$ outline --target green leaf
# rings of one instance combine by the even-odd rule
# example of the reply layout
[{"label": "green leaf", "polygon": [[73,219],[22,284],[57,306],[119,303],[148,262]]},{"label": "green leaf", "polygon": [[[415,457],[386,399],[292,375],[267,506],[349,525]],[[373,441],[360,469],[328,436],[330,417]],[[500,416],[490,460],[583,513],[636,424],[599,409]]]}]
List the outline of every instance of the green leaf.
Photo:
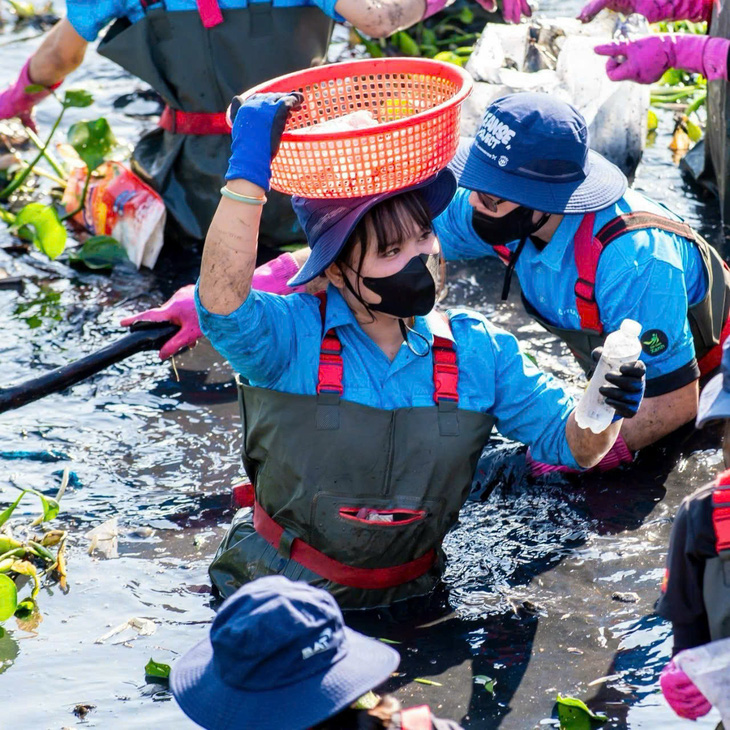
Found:
[{"label": "green leaf", "polygon": [[17,589],[14,581],[4,574],[0,574],[0,622],[4,621],[13,616],[17,607]]},{"label": "green leaf", "polygon": [[472,678],[476,684],[481,684],[488,693],[493,696],[494,694],[494,687],[496,684],[496,680],[486,675],[477,675]]},{"label": "green leaf", "polygon": [[404,55],[411,56],[420,56],[420,48],[418,44],[406,31],[400,31],[393,35],[393,41]]},{"label": "green leaf", "polygon": [[560,723],[560,730],[592,730],[604,724],[608,719],[605,715],[593,713],[581,700],[569,697],[562,697],[558,694],[557,698],[558,716]]},{"label": "green leaf", "polygon": [[38,203],[29,203],[18,213],[12,228],[17,231],[22,228],[24,232],[29,232],[31,239],[37,248],[47,255],[51,259],[55,259],[62,253],[65,247],[67,238],[67,231],[60,221],[54,208]]},{"label": "green leaf", "polygon": [[435,32],[428,28],[424,27],[421,34],[422,45],[431,46],[435,46],[437,41],[437,37]]},{"label": "green leaf", "polygon": [[100,235],[89,238],[80,249],[73,254],[70,259],[72,263],[80,263],[91,269],[111,269],[115,264],[129,260],[125,249],[117,240],[110,236]]},{"label": "green leaf", "polygon": [[648,131],[655,131],[658,127],[658,116],[653,110],[649,109],[648,112]]},{"label": "green leaf", "polygon": [[30,84],[24,88],[24,94],[34,94],[42,92],[48,90],[43,85],[37,84]]},{"label": "green leaf", "polygon": [[32,615],[36,607],[35,601],[29,598],[18,603],[17,608],[14,615],[18,618],[23,619],[27,618]]},{"label": "green leaf", "polygon": [[687,133],[691,140],[695,143],[699,142],[702,138],[703,134],[702,129],[695,123],[691,120],[687,119],[686,123]]},{"label": "green leaf", "polygon": [[469,7],[464,7],[460,12],[457,17],[459,21],[465,25],[468,25],[472,23],[474,19],[474,14]]},{"label": "green leaf", "polygon": [[435,686],[439,687],[443,686],[442,683],[424,678],[414,678],[414,682],[430,686]]},{"label": "green leaf", "polygon": [[105,118],[75,123],[69,128],[67,136],[68,142],[76,151],[87,167],[87,171],[91,172],[104,162],[105,158],[117,144],[116,140],[109,124]]},{"label": "green leaf", "polygon": [[10,517],[16,508],[23,497],[26,493],[26,491],[22,491],[16,500],[0,514],[0,526],[2,526]]},{"label": "green leaf", "polygon": [[391,640],[380,636],[378,640],[384,643],[391,645],[400,645],[402,642],[394,640]]},{"label": "green leaf", "polygon": [[92,95],[87,91],[80,89],[66,90],[62,104],[65,108],[85,108],[90,106],[94,100]]},{"label": "green leaf", "polygon": [[167,664],[156,662],[151,657],[150,659],[145,667],[145,679],[156,681],[163,680],[167,681],[169,679],[170,671],[170,666]]},{"label": "green leaf", "polygon": [[442,51],[434,56],[434,60],[437,60],[454,64],[463,67],[467,59],[451,51]]}]

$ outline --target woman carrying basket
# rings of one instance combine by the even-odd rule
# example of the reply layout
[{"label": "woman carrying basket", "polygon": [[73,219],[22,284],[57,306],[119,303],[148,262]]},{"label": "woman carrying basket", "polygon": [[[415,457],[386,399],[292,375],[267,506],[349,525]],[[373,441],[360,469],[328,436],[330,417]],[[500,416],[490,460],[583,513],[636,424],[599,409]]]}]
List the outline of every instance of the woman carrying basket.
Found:
[{"label": "woman carrying basket", "polygon": [[300,101],[298,95],[260,94],[245,100],[235,116],[227,183],[206,240],[196,299],[202,330],[240,375],[245,465],[254,487],[252,508],[239,511],[211,566],[211,579],[225,597],[253,578],[277,573],[329,589],[344,608],[373,608],[432,591],[443,566],[442,540],[456,520],[469,491],[476,463],[495,423],[504,435],[530,444],[537,459],[585,468],[598,462],[615,441],[623,417],[633,417],[641,403],[645,370],[641,363],[622,366],[602,391],[617,410],[617,420],[600,435],[578,428],[572,415],[573,403],[562,387],[524,358],[514,337],[490,324],[478,313],[461,309],[442,314],[434,311],[440,250],[430,222],[448,205],[457,185],[448,169],[405,190],[351,199],[293,199],[293,205],[313,250],[291,284],[302,284],[324,273],[329,283],[325,294],[280,296],[252,289],[259,220],[271,174],[270,165],[290,110]]}]

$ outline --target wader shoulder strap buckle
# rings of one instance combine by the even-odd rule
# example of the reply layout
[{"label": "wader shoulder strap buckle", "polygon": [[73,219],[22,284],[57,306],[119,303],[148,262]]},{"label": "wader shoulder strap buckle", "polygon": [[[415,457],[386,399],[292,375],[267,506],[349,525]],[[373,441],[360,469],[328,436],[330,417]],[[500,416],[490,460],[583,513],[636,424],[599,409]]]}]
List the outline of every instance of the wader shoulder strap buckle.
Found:
[{"label": "wader shoulder strap buckle", "polygon": [[[440,436],[458,436],[460,432],[457,409],[459,401],[458,388],[459,373],[456,353],[453,341],[447,338],[434,335],[434,340],[432,348],[433,362],[434,400],[438,407],[438,419]],[[450,326],[448,319],[445,315],[446,324]]]},{"label": "wader shoulder strap buckle", "polygon": [[223,17],[217,0],[196,0],[199,15],[205,28],[211,28],[223,22]]},{"label": "wader shoulder strap buckle", "polygon": [[[330,393],[335,393],[340,397],[343,393],[343,372],[342,349],[340,341],[335,331],[332,329],[324,332],[321,344],[318,373],[317,394]],[[326,292],[320,292],[316,295],[319,300],[319,307],[323,331],[325,326],[326,304]]]},{"label": "wader shoulder strap buckle", "polygon": [[725,489],[717,489],[713,492],[712,499],[713,506],[712,519],[716,540],[716,549],[719,557],[724,561],[730,561],[730,488]]}]

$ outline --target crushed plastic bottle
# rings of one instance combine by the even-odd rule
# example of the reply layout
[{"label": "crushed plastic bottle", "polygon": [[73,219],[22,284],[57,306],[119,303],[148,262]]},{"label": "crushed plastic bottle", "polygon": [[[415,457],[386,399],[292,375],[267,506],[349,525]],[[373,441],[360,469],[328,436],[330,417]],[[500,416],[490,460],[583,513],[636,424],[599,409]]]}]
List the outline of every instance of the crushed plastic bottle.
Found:
[{"label": "crushed plastic bottle", "polygon": [[[119,241],[136,267],[154,267],[162,246],[166,214],[164,203],[159,195],[123,165],[117,162],[106,162],[98,168],[88,187],[83,211],[74,216],[73,220],[86,228],[94,235],[109,235]],[[72,169],[62,201],[67,211],[71,212],[79,208],[86,177],[86,167],[82,165]]]},{"label": "crushed plastic bottle", "polygon": [[640,338],[642,327],[638,322],[626,318],[621,324],[619,330],[608,335],[605,342],[602,355],[591,379],[575,411],[575,421],[580,428],[589,429],[594,433],[602,433],[611,423],[615,414],[615,409],[608,405],[604,397],[598,390],[607,383],[605,377],[609,371],[616,370],[623,364],[638,360],[642,350]]}]

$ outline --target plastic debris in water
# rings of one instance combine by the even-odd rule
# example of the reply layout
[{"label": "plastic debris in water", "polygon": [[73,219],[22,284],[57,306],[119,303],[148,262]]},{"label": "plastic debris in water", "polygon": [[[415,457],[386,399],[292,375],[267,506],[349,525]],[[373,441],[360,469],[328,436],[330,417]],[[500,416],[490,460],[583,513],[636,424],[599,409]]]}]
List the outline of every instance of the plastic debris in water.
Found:
[{"label": "plastic debris in water", "polygon": [[106,559],[118,557],[118,537],[119,533],[117,516],[92,529],[83,536],[91,541],[87,552],[91,555],[97,549]]},{"label": "plastic debris in water", "polygon": [[[129,629],[133,630],[137,636],[147,636],[155,633],[157,627],[155,622],[149,619],[137,617],[133,617],[115,627],[100,637],[96,639],[94,643],[101,644],[110,638]],[[123,638],[113,643],[123,643],[130,640]]]},{"label": "plastic debris in water", "polygon": [[0,459],[13,460],[25,460],[49,463],[71,459],[68,455],[62,452],[54,450],[31,451],[27,450],[14,450],[12,451],[0,451]]}]

